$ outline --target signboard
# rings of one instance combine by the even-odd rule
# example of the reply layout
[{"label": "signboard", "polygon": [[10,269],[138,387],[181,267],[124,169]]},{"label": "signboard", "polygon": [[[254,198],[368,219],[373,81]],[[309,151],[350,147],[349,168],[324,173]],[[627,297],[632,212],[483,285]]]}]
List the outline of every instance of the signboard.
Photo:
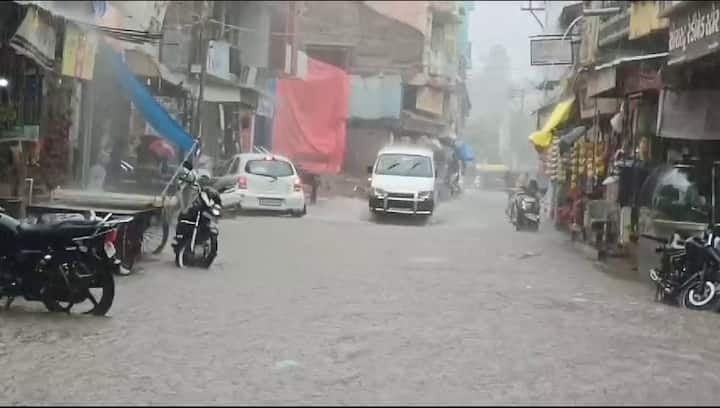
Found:
[{"label": "signboard", "polygon": [[97,46],[97,37],[92,31],[82,31],[75,24],[67,23],[65,33],[65,38],[63,50],[62,75],[87,80],[92,80],[95,62],[95,58]]},{"label": "signboard", "polygon": [[688,7],[675,15],[669,17],[669,39],[668,46],[669,54],[668,65],[683,63],[689,62],[715,52],[720,46],[720,1],[694,2],[692,7]]},{"label": "signboard", "polygon": [[230,80],[230,62],[229,58],[230,54],[230,44],[223,41],[209,41],[209,44],[207,52],[207,74],[214,76],[221,79]]},{"label": "signboard", "polygon": [[571,38],[553,37],[543,36],[545,37],[530,37],[530,57],[532,66],[555,65],[572,65],[574,61],[574,50],[572,44]]}]

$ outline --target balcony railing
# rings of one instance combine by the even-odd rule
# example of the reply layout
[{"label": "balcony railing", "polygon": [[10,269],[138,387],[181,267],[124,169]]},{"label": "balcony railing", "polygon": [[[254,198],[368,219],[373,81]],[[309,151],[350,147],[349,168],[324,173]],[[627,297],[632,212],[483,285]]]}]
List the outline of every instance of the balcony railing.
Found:
[{"label": "balcony railing", "polygon": [[598,44],[601,48],[615,43],[628,37],[630,25],[630,13],[628,8],[624,8],[619,14],[612,16],[604,21],[600,22],[600,25],[598,35]]}]

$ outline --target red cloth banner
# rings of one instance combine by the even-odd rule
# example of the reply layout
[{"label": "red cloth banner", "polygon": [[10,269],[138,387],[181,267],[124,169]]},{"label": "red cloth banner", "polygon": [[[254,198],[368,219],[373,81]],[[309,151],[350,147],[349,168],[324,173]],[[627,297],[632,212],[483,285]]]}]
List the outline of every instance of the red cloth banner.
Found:
[{"label": "red cloth banner", "polygon": [[317,60],[309,59],[306,79],[280,79],[277,83],[277,103],[273,129],[273,151],[289,158],[306,172],[313,174],[338,174],[342,169],[346,146],[346,122],[348,115],[350,88],[350,77],[344,70]]}]

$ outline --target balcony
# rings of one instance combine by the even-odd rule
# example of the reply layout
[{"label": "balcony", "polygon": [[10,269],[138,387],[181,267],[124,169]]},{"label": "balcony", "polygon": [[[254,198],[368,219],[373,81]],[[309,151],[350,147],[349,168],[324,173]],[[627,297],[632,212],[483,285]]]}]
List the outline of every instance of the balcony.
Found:
[{"label": "balcony", "polygon": [[431,1],[429,6],[432,13],[434,21],[445,23],[457,23],[461,21],[460,8],[457,1]]},{"label": "balcony", "polygon": [[453,68],[453,64],[450,58],[443,52],[435,50],[431,50],[429,54],[430,57],[429,62],[429,74],[433,76],[439,76],[447,78],[454,78],[456,70]]},{"label": "balcony", "polygon": [[606,20],[600,22],[598,36],[598,46],[601,47],[612,45],[620,41],[628,38],[630,29],[630,12],[626,4],[622,11],[618,14],[610,17]]}]

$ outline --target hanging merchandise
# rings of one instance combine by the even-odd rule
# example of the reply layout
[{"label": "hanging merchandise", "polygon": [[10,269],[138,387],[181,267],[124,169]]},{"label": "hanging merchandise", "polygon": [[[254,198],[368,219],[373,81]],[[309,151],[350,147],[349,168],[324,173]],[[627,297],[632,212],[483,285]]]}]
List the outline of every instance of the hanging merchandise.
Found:
[{"label": "hanging merchandise", "polygon": [[623,102],[621,106],[620,111],[613,116],[610,120],[610,123],[613,130],[617,133],[622,133],[623,127],[623,115],[625,108],[625,102]]}]

